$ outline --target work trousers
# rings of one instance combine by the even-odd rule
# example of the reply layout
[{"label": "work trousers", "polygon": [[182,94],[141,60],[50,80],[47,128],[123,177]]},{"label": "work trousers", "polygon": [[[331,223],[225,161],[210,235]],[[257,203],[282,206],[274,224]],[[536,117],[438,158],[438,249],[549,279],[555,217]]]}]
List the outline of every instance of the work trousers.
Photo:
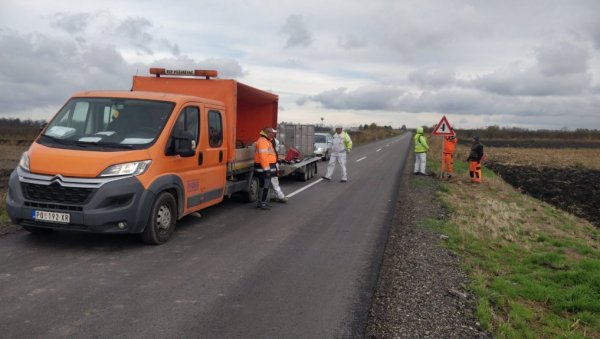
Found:
[{"label": "work trousers", "polygon": [[444,153],[443,155],[443,159],[441,171],[442,174],[446,172],[450,175],[453,173],[453,154],[451,153]]},{"label": "work trousers", "polygon": [[346,165],[347,155],[345,151],[343,152],[333,152],[330,157],[329,164],[328,162],[327,171],[325,177],[331,178],[334,171],[337,163],[340,165],[341,171],[342,177],[341,175],[341,180],[347,180],[347,174]]},{"label": "work trousers", "polygon": [[414,173],[419,173],[426,174],[426,152],[422,152],[420,153],[415,153],[415,158]]},{"label": "work trousers", "polygon": [[478,183],[480,183],[482,178],[481,169],[481,163],[478,161],[470,161],[469,171],[471,180],[471,182]]},{"label": "work trousers", "polygon": [[271,183],[272,182],[271,177],[267,177],[264,172],[254,172],[257,177],[259,182],[259,186],[257,192],[257,201],[259,204],[262,203],[266,203],[268,200],[268,195]]}]

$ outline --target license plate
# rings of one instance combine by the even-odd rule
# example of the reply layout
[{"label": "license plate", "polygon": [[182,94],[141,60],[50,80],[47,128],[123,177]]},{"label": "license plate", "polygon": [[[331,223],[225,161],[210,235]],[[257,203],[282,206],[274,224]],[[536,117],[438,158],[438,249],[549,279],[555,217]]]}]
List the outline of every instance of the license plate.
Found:
[{"label": "license plate", "polygon": [[33,212],[32,210],[32,218],[35,220],[40,221],[44,221],[56,223],[69,223],[70,221],[70,214],[66,213],[53,212],[47,211],[34,210]]}]

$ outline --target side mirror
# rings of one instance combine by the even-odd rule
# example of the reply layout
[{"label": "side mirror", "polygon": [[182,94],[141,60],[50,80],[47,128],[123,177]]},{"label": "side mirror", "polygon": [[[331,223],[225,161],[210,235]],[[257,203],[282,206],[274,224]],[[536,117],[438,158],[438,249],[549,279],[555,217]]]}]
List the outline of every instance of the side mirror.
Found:
[{"label": "side mirror", "polygon": [[183,131],[172,135],[174,148],[174,154],[183,157],[191,157],[195,155],[195,151],[194,138],[190,132]]}]

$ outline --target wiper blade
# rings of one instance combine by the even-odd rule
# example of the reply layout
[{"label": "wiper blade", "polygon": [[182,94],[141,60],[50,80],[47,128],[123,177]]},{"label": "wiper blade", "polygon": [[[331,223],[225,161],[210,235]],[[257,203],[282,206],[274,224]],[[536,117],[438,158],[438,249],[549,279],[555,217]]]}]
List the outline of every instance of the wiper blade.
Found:
[{"label": "wiper blade", "polygon": [[64,139],[59,139],[54,137],[48,136],[50,135],[43,134],[42,137],[48,139],[52,142],[64,145],[71,145],[73,141]]},{"label": "wiper blade", "polygon": [[93,144],[98,146],[114,148],[133,149],[133,146],[128,144],[123,144],[111,142],[97,142],[93,143]]}]

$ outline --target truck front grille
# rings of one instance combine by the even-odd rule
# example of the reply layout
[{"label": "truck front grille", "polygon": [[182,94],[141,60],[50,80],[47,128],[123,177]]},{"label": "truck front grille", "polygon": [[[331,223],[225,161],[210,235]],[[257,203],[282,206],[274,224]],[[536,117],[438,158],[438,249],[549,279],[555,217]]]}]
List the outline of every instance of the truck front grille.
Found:
[{"label": "truck front grille", "polygon": [[88,199],[93,190],[90,188],[66,187],[60,185],[56,183],[49,185],[44,185],[22,182],[23,191],[25,196],[28,200],[70,204],[84,204]]}]

